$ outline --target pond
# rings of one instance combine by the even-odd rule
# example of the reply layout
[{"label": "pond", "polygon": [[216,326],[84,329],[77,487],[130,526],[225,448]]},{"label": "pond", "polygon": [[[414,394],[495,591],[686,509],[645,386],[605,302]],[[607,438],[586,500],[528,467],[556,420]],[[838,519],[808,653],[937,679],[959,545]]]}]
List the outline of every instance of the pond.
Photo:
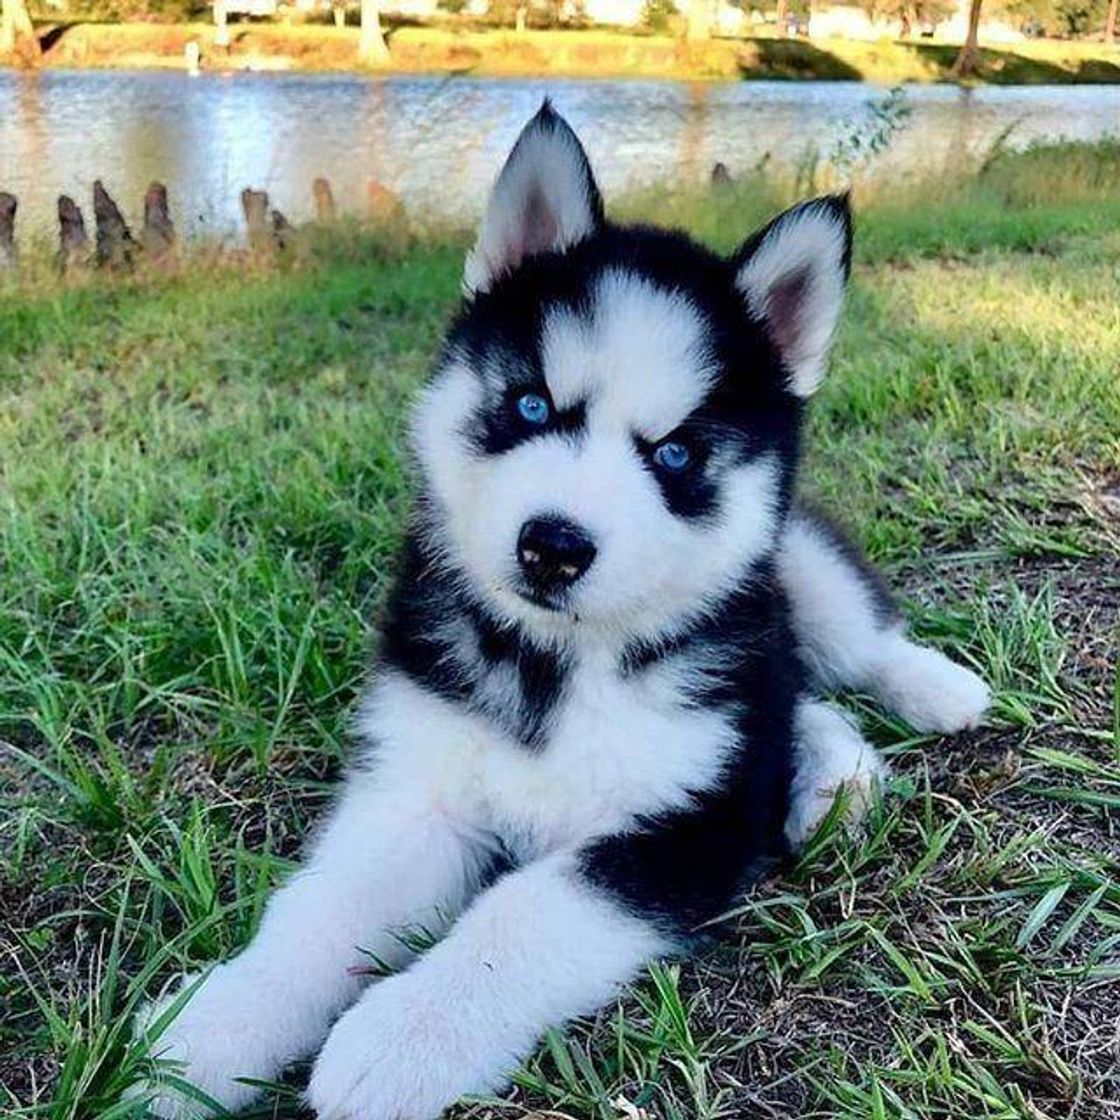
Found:
[{"label": "pond", "polygon": [[[230,232],[239,223],[238,194],[243,186],[263,187],[294,221],[312,212],[311,180],[318,174],[330,177],[340,209],[361,211],[371,177],[400,194],[412,212],[458,217],[474,213],[519,128],[548,93],[581,133],[608,192],[657,180],[697,180],[721,160],[735,173],[766,158],[792,166],[814,148],[826,151],[886,95],[882,88],[849,82],[748,82],[717,84],[619,80],[517,80],[394,76],[237,74],[200,76],[162,72],[48,71],[31,74],[0,71],[0,188],[19,195],[22,231],[51,232],[58,193],[70,193],[88,212],[91,181],[99,176],[129,215],[135,217],[150,179],[167,182],[176,222],[189,233]],[[906,87],[905,100],[912,112],[879,165],[899,171],[937,168],[961,152],[982,152],[1006,132],[1015,146],[1037,138],[1088,138],[1120,132],[1120,86],[960,88],[930,85]]]}]

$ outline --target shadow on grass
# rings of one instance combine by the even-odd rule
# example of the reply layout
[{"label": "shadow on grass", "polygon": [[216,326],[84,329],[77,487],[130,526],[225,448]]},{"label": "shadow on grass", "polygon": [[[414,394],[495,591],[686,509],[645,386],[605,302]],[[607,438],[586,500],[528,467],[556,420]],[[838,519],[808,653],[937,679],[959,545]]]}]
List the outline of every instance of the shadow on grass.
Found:
[{"label": "shadow on grass", "polygon": [[[1120,65],[1098,58],[1073,61],[1064,66],[1054,62],[1009,51],[984,48],[980,52],[981,59],[979,72],[975,76],[979,81],[996,85],[1021,85],[1120,82]],[[959,47],[953,44],[924,44],[899,42],[899,45],[936,70],[942,80],[952,80],[951,70],[959,52]]]},{"label": "shadow on grass", "polygon": [[822,80],[863,80],[863,75],[859,70],[832,54],[806,41],[786,39],[763,39],[754,41],[746,46],[739,56],[739,68],[741,77],[795,80],[813,79]]},{"label": "shadow on grass", "polygon": [[72,27],[76,26],[76,22],[67,22],[50,27],[38,37],[41,51],[45,54],[53,48]]}]

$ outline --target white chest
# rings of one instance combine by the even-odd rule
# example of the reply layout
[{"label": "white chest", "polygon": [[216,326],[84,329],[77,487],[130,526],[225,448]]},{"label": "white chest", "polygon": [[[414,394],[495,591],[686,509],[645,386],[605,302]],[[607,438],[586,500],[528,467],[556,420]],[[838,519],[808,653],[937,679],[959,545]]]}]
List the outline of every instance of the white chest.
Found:
[{"label": "white chest", "polygon": [[573,672],[541,748],[532,751],[501,733],[492,724],[464,708],[431,695],[403,677],[391,673],[380,682],[366,710],[363,728],[375,743],[388,779],[421,784],[441,810],[465,828],[496,833],[518,857],[528,858],[626,827],[635,817],[685,805],[690,792],[713,784],[736,734],[729,718],[722,713],[684,706],[679,683],[666,673],[652,672],[622,679],[612,665],[586,660]]}]

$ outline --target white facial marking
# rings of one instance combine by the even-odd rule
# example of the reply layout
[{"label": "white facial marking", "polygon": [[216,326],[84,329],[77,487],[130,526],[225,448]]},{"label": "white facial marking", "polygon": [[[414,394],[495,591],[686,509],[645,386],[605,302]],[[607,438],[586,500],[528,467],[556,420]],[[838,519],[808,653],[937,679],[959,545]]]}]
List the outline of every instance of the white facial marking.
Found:
[{"label": "white facial marking", "polygon": [[685,296],[657,287],[642,277],[611,269],[599,279],[592,296],[592,313],[589,320],[566,309],[553,310],[546,321],[542,339],[542,363],[547,384],[557,407],[566,408],[588,397],[593,399],[596,424],[634,431],[653,441],[667,434],[702,401],[717,372],[707,344],[705,324],[701,313]]}]

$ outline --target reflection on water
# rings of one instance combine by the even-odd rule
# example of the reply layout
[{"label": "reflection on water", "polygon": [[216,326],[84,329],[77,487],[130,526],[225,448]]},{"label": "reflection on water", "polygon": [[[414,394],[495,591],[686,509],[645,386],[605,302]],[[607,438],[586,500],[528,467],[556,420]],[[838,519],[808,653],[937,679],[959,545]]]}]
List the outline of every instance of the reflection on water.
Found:
[{"label": "reflection on water", "polygon": [[[87,205],[91,181],[99,176],[133,216],[149,180],[167,182],[177,222],[190,232],[227,231],[238,224],[237,193],[248,184],[268,189],[275,203],[296,220],[311,215],[311,179],[322,173],[331,179],[340,208],[361,211],[367,181],[374,177],[402,195],[410,210],[457,216],[474,212],[517,131],[547,92],[578,129],[608,191],[664,179],[698,179],[719,159],[734,172],[754,165],[768,153],[778,162],[793,163],[814,147],[828,148],[834,136],[883,94],[881,90],[856,83],[748,82],[718,85],[645,81],[502,80],[298,75],[219,75],[198,78],[162,73],[50,71],[26,75],[0,71],[0,187],[20,196],[22,229],[50,230],[58,193],[68,193]],[[913,86],[906,93],[914,113],[882,164],[896,169],[939,168],[956,155],[984,149],[1011,125],[1015,144],[1039,137],[1087,138],[1120,131],[1120,88],[1115,86],[960,89],[949,86]]]}]

